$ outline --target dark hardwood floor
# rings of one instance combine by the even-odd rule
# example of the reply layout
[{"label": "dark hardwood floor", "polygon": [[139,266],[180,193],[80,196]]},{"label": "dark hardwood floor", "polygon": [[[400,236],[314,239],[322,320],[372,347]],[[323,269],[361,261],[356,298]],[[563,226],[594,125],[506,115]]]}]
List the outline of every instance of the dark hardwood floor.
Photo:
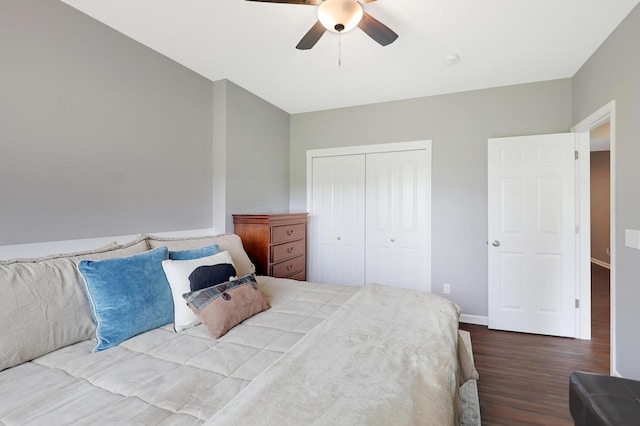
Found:
[{"label": "dark hardwood floor", "polygon": [[605,374],[609,374],[609,270],[592,264],[592,337],[591,341],[491,330],[486,327],[467,324],[461,324],[459,328],[470,331],[476,367],[480,376],[478,383],[482,425],[573,425],[568,406],[568,384],[571,371],[586,371]]}]

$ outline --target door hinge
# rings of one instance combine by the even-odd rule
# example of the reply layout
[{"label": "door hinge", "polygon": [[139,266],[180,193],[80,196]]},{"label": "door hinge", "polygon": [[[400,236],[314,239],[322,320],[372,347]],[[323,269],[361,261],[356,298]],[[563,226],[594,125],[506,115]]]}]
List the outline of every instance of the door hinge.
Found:
[{"label": "door hinge", "polygon": [[575,160],[578,160],[579,158],[579,152],[576,150],[574,151],[575,155]]},{"label": "door hinge", "polygon": [[578,234],[579,234],[580,230],[580,226],[578,225],[576,225],[575,228],[575,233]]},{"label": "door hinge", "polygon": [[576,309],[580,308],[580,303],[579,299],[575,299],[575,307]]}]

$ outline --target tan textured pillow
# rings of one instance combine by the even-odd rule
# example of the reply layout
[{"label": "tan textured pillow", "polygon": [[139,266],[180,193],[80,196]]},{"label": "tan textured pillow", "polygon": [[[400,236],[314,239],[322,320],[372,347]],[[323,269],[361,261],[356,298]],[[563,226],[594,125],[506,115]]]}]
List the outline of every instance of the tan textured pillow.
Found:
[{"label": "tan textured pillow", "polygon": [[94,335],[95,329],[84,287],[82,278],[76,267],[77,262],[81,259],[95,260],[129,255],[146,251],[148,246],[143,238],[120,246],[110,244],[97,250],[61,255],[53,255],[45,258],[12,260],[0,262],[0,321],[3,325],[0,329],[0,370],[20,364],[65,346],[89,339]]},{"label": "tan textured pillow", "polygon": [[0,265],[5,265],[17,263],[32,263],[47,260],[77,256],[87,255],[91,254],[100,253],[113,250],[118,247],[118,243],[115,241],[108,243],[101,247],[93,250],[83,251],[68,253],[63,253],[53,254],[41,257],[31,258],[15,258],[0,260]]},{"label": "tan textured pillow", "polygon": [[222,234],[215,236],[178,238],[161,237],[150,235],[144,235],[147,239],[149,246],[152,249],[162,246],[167,246],[170,251],[176,251],[192,249],[214,244],[218,244],[221,251],[229,251],[239,276],[255,273],[256,269],[243,247],[242,242],[239,236],[235,234]]},{"label": "tan textured pillow", "polygon": [[269,308],[269,306],[259,289],[254,275],[250,274],[237,279],[183,295],[189,306],[205,325],[213,337],[220,338],[236,325],[250,317]]}]

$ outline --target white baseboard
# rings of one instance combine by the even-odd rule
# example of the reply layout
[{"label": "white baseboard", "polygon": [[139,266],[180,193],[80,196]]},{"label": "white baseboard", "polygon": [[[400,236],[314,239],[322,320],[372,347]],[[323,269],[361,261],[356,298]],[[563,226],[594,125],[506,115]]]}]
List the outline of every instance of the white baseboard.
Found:
[{"label": "white baseboard", "polygon": [[460,317],[459,322],[464,323],[487,326],[488,324],[488,317],[486,316],[481,316],[465,314],[461,314]]},{"label": "white baseboard", "polygon": [[[121,244],[131,241],[140,236],[139,235],[129,235],[70,240],[44,242],[14,245],[10,245],[0,246],[0,260],[4,259],[21,258],[36,258],[61,253],[68,253],[95,249],[114,241]],[[167,237],[186,237],[206,235],[215,235],[213,228],[206,228],[202,229],[151,233],[149,234]]]},{"label": "white baseboard", "polygon": [[591,263],[601,266],[607,269],[611,269],[610,264],[600,260],[593,258],[591,258]]}]

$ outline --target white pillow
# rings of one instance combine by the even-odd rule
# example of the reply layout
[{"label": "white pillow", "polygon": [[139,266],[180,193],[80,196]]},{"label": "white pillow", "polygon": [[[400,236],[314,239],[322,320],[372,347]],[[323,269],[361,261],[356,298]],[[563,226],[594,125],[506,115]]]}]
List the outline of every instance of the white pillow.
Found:
[{"label": "white pillow", "polygon": [[162,267],[164,271],[171,288],[174,306],[174,330],[178,332],[197,325],[201,322],[188,306],[182,296],[182,295],[191,291],[189,277],[196,268],[203,266],[208,266],[228,263],[235,267],[228,251],[224,251],[214,255],[191,260],[166,260],[162,261]]}]

